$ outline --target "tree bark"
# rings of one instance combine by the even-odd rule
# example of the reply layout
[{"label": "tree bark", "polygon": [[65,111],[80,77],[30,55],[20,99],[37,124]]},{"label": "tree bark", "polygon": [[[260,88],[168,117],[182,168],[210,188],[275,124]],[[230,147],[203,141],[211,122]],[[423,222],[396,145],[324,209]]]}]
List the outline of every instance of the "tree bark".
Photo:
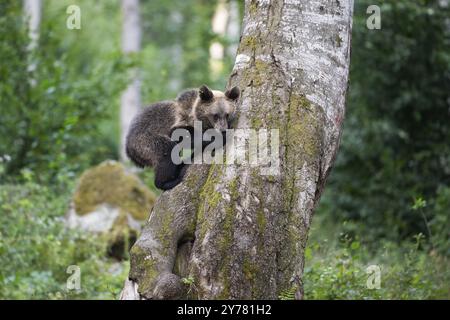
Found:
[{"label": "tree bark", "polygon": [[280,167],[278,175],[262,175],[261,168],[245,164],[192,165],[183,183],[160,196],[142,233],[131,251],[131,270],[122,295],[122,299],[159,299],[182,298],[207,299],[276,299],[282,294],[290,293],[301,300],[304,251],[312,216],[335,158],[341,133],[348,79],[353,0],[247,0],[245,6],[243,29],[235,65],[228,86],[238,85],[242,91],[236,128],[278,129],[280,141],[279,156]]},{"label": "tree bark", "polygon": [[[217,35],[225,38],[230,17],[230,3],[228,3],[224,0],[218,0],[216,5],[216,9],[214,15],[212,19],[212,31]],[[211,43],[209,50],[210,56],[210,70],[212,75],[212,79],[216,80],[222,73],[224,65],[223,61],[225,54],[225,49],[223,44],[219,41],[215,41]]]},{"label": "tree bark", "polygon": [[30,51],[36,48],[38,42],[39,36],[39,31],[41,19],[41,12],[42,4],[41,0],[24,0],[24,9],[26,20],[27,18],[29,32],[30,42],[29,49]]},{"label": "tree bark", "polygon": [[[240,34],[241,22],[238,0],[230,0],[228,6],[229,4],[229,17],[227,26],[226,31],[226,36],[228,40],[233,39],[238,39]],[[238,47],[238,42],[235,43],[229,43],[226,49],[226,55],[229,57],[235,57]]]},{"label": "tree bark", "polygon": [[41,0],[24,0],[24,13],[28,26],[28,33],[30,40],[30,42],[27,48],[28,52],[28,63],[27,70],[29,73],[29,82],[32,87],[36,86],[37,82],[34,76],[34,72],[36,71],[37,67],[37,63],[33,57],[36,50],[38,46],[40,31],[41,18],[42,10],[42,4]]},{"label": "tree bark", "polygon": [[[139,70],[133,69],[131,72],[131,82],[123,93],[121,97],[120,122],[121,130],[120,153],[120,157],[123,162],[126,159],[125,146],[126,137],[132,120],[139,111],[141,104]],[[122,0],[122,17],[123,21],[122,38],[122,50],[125,55],[139,52],[141,45],[141,31],[139,9],[139,0]]]}]

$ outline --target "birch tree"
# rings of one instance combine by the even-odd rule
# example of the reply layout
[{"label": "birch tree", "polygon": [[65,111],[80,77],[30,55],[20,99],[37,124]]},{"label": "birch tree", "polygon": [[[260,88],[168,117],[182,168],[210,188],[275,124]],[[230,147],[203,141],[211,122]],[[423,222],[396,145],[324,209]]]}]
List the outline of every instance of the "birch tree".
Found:
[{"label": "birch tree", "polygon": [[41,17],[41,10],[42,4],[41,0],[24,0],[24,9],[25,17],[28,23],[28,26],[30,41],[29,49],[32,50],[36,48],[39,36],[39,32]]},{"label": "birch tree", "polygon": [[[239,9],[238,0],[229,1],[229,17],[226,32],[228,39],[238,39],[240,34],[241,20],[239,16]],[[226,50],[226,54],[231,57],[235,56],[237,49],[237,43],[232,43],[228,45]]]},{"label": "birch tree", "polygon": [[[227,30],[227,26],[229,18],[229,10],[228,6],[224,0],[219,0],[217,3],[215,13],[212,19],[212,31],[219,36],[224,37]],[[221,74],[223,66],[224,50],[224,46],[220,42],[216,41],[211,44],[209,49],[210,57],[210,69],[212,73],[214,78]]]},{"label": "birch tree", "polygon": [[[125,139],[130,125],[133,118],[138,112],[141,105],[139,70],[133,69],[131,72],[131,82],[123,93],[121,97],[120,122],[121,137],[120,152],[120,156],[122,160],[126,160],[125,147]],[[122,17],[123,21],[122,36],[122,50],[125,55],[139,52],[141,45],[141,30],[139,10],[139,0],[122,0]]]},{"label": "birch tree", "polygon": [[[237,39],[239,36],[240,23],[239,18],[239,10],[237,2],[236,0],[230,1],[221,0],[217,2],[215,13],[212,19],[212,31],[221,37],[231,39]],[[223,61],[226,55],[234,58],[237,48],[236,44],[232,43],[225,47],[218,41],[214,41],[210,46],[209,50],[210,54],[210,69],[212,73],[212,77],[216,78],[222,74],[222,70],[224,66]]]},{"label": "birch tree", "polygon": [[338,148],[344,114],[348,78],[353,4],[353,0],[287,0],[283,1],[249,0],[245,3],[243,28],[235,64],[228,86],[238,85],[242,91],[236,128],[279,129],[279,153],[280,169],[277,175],[261,175],[261,168],[243,164],[192,165],[182,184],[160,196],[141,235],[131,250],[131,269],[121,296],[122,299],[162,299],[183,298],[206,299],[276,299],[283,294],[290,293],[298,299],[302,299],[302,282],[305,248],[312,216],[334,161]]},{"label": "birch tree", "polygon": [[42,4],[41,0],[24,0],[23,4],[24,8],[24,15],[27,22],[28,28],[28,33],[30,40],[30,42],[27,48],[29,53],[28,58],[28,65],[27,69],[30,74],[29,81],[30,85],[35,86],[36,84],[36,80],[33,76],[33,72],[36,70],[37,66],[35,61],[33,61],[33,54],[37,48],[39,39],[40,28],[41,18]]}]

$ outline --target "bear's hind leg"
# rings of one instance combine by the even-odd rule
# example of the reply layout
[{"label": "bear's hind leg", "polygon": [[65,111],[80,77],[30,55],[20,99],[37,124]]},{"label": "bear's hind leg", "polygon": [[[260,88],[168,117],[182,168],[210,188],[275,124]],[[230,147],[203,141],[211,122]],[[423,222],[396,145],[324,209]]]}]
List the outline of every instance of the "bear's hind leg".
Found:
[{"label": "bear's hind leg", "polygon": [[181,182],[184,175],[182,171],[184,164],[176,165],[171,162],[160,162],[155,169],[155,186],[162,190],[167,190],[171,189]]}]

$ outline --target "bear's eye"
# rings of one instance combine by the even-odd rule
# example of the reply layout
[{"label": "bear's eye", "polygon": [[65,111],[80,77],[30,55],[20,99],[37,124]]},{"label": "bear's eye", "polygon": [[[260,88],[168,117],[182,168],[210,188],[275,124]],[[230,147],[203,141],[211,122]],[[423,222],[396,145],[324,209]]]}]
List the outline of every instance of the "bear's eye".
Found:
[{"label": "bear's eye", "polygon": [[216,121],[219,119],[219,115],[218,114],[214,114],[213,118],[215,122]]}]

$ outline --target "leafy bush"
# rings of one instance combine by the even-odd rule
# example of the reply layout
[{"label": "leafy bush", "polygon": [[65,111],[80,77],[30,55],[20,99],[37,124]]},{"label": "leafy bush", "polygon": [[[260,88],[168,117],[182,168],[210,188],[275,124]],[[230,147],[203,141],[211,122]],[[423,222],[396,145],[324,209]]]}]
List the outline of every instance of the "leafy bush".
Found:
[{"label": "leafy bush", "polygon": [[[434,198],[431,204],[431,211],[434,213],[429,223],[429,227],[431,235],[431,243],[434,249],[438,250],[438,252],[450,258],[450,213],[450,187],[438,187],[436,198]],[[425,212],[428,213],[428,210]]]},{"label": "leafy bush", "polygon": [[[314,224],[319,227],[312,229],[311,239],[305,252],[304,290],[306,299],[449,299],[448,283],[450,282],[449,258],[433,250],[429,251],[425,250],[428,246],[424,241],[424,237],[420,234],[415,237],[415,241],[406,241],[399,243],[395,243],[387,241],[380,241],[369,246],[360,239],[353,239],[346,234],[339,233],[340,226],[332,225],[321,219]],[[369,265],[380,269],[380,288],[369,286],[366,283],[372,284],[370,276],[374,274],[372,270],[368,269]],[[334,241],[330,241],[322,236],[328,233]],[[368,249],[375,246],[379,247],[374,252]],[[339,234],[339,240],[334,236]]]},{"label": "leafy bush", "polygon": [[[102,121],[113,115],[110,111],[124,83],[120,78],[126,65],[122,63],[118,54],[100,62],[92,61],[80,67],[73,59],[70,53],[77,40],[67,43],[67,29],[60,27],[60,21],[56,19],[43,19],[37,50],[28,49],[29,42],[26,25],[22,16],[22,5],[20,1],[1,2],[0,35],[0,55],[5,62],[0,70],[0,93],[2,109],[0,120],[0,155],[9,155],[12,159],[4,169],[8,175],[17,175],[21,169],[26,168],[44,173],[40,178],[53,177],[56,172],[80,170],[103,159],[116,157],[116,138],[100,134]],[[79,57],[78,61],[84,60]]]},{"label": "leafy bush", "polygon": [[[450,6],[444,6],[442,1],[400,0],[388,0],[378,1],[381,9],[381,30],[369,30],[366,26],[366,9],[373,1],[364,0],[355,2],[354,27],[352,37],[352,58],[350,76],[350,89],[341,149],[338,154],[337,161],[324,194],[321,211],[339,221],[346,220],[360,223],[358,233],[370,236],[373,242],[383,237],[394,241],[411,238],[414,234],[421,233],[429,236],[421,213],[411,209],[415,198],[422,197],[430,204],[434,202],[441,187],[450,186],[450,134],[449,119],[450,31],[448,24]],[[437,217],[440,211],[432,210],[429,205],[424,211],[429,220],[446,219]],[[445,208],[447,217],[450,208]],[[356,232],[348,228],[347,232]]]},{"label": "leafy bush", "polygon": [[[0,259],[0,299],[108,299],[117,298],[127,274],[128,270],[128,262],[118,262],[106,259],[106,242],[100,237],[68,229],[64,226],[63,219],[70,198],[71,184],[60,185],[56,188],[52,188],[32,182],[33,177],[30,172],[25,172],[23,177],[27,182],[23,184],[12,184],[0,185]],[[66,282],[71,274],[67,274],[67,268],[73,264],[81,268],[81,291],[66,290]]]}]

